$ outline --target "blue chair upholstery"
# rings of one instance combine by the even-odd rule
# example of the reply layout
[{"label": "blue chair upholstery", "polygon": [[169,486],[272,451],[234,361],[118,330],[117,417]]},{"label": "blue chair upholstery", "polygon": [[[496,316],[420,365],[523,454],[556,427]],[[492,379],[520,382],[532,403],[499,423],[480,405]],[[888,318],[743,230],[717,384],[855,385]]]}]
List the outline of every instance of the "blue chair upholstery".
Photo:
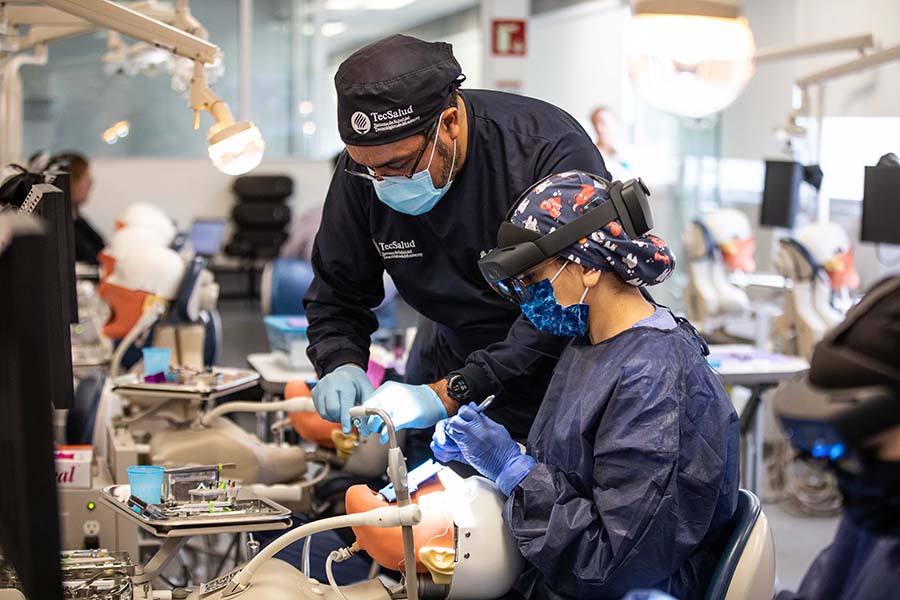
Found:
[{"label": "blue chair upholstery", "polygon": [[271,265],[271,271],[270,290],[262,293],[262,297],[268,300],[262,308],[265,313],[275,315],[305,315],[302,301],[312,281],[314,276],[311,264],[300,259],[286,258],[278,258]]},{"label": "blue chair upholstery", "polygon": [[169,323],[174,324],[194,323],[198,320],[196,315],[192,316],[189,309],[190,301],[196,287],[201,274],[206,267],[206,259],[196,255],[186,267],[184,275],[181,282],[172,306],[169,311]]},{"label": "blue chair upholstery", "polygon": [[707,600],[725,600],[736,569],[749,539],[752,531],[762,512],[760,501],[752,492],[742,489],[739,490],[737,507],[730,525],[730,532],[718,564],[712,576],[705,598]]},{"label": "blue chair upholstery", "polygon": [[204,325],[205,332],[204,345],[204,366],[211,366],[219,364],[219,358],[222,346],[223,329],[220,316],[217,309],[210,311],[201,311],[200,318]]}]

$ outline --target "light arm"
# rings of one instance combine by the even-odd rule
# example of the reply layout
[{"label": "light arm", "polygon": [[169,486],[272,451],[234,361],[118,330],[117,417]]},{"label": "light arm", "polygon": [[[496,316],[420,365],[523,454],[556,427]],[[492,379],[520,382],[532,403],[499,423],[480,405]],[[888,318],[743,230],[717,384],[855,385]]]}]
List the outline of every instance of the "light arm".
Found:
[{"label": "light arm", "polygon": [[219,52],[218,47],[196,36],[109,0],[42,0],[42,3],[84,20],[96,26],[110,29],[134,38],[166,49],[176,55],[204,63],[214,63]]},{"label": "light arm", "polygon": [[770,47],[761,49],[756,54],[754,59],[757,63],[802,57],[844,50],[857,50],[861,52],[874,46],[873,35],[867,34],[801,44]]}]

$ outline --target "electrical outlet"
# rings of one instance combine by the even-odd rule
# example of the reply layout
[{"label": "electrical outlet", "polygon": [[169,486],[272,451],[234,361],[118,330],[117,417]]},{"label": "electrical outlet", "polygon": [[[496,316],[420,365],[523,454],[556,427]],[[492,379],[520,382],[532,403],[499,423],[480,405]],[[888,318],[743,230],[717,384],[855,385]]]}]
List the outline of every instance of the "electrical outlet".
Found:
[{"label": "electrical outlet", "polygon": [[98,537],[100,534],[100,523],[95,520],[88,520],[83,523],[83,532],[86,537]]}]

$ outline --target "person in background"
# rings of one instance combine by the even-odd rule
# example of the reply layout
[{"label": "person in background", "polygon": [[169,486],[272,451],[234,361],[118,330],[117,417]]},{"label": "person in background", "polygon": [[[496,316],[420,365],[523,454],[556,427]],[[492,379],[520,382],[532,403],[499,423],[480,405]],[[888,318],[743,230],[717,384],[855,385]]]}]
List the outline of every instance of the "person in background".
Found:
[{"label": "person in background", "polygon": [[74,224],[76,262],[80,262],[95,265],[99,265],[98,254],[107,245],[104,239],[84,216],[82,211],[88,200],[93,183],[90,165],[86,157],[76,152],[65,152],[52,159],[51,163],[66,169],[70,172],[70,185]]},{"label": "person in background", "polygon": [[[672,274],[676,260],[664,241],[650,233],[631,239],[619,218],[591,212],[607,210],[611,202],[604,181],[578,171],[552,175],[521,198],[509,221],[516,227],[499,230],[500,249],[484,258],[486,272],[499,271],[492,257],[516,254],[518,244],[533,257],[519,266],[525,271],[497,281],[493,288],[515,303],[535,326],[548,334],[571,337],[558,362],[523,450],[505,427],[483,414],[474,403],[463,405],[456,416],[438,423],[431,446],[436,459],[470,464],[508,497],[503,518],[529,564],[516,587],[526,598],[619,598],[635,588],[654,588],[683,600],[703,597],[717,562],[725,527],[735,512],[738,497],[739,421],[731,402],[705,358],[705,345],[690,324],[644,298],[639,288],[660,283]],[[549,257],[537,248],[556,247],[568,242],[547,239],[567,226],[575,242]],[[596,231],[577,223],[583,218],[607,223]]]},{"label": "person in background", "polygon": [[874,598],[896,598],[900,589],[900,366],[900,276],[879,282],[816,347],[811,358],[808,382],[802,381],[793,387],[782,386],[775,392],[775,413],[782,422],[792,444],[804,455],[821,456],[807,442],[825,440],[829,468],[836,476],[843,500],[844,512],[833,542],[814,561],[796,592],[782,591],[776,600],[866,600]]},{"label": "person in background", "polygon": [[[280,249],[280,258],[296,258],[309,263],[312,259],[312,252],[316,235],[321,224],[324,207],[324,202],[317,202],[308,207],[295,218],[288,238]],[[342,155],[343,151],[334,156],[330,161],[333,174],[336,169],[338,162]]]},{"label": "person in background", "polygon": [[628,177],[632,167],[622,156],[618,141],[618,133],[619,121],[614,112],[606,106],[599,106],[591,112],[591,122],[595,131],[595,145],[601,153],[611,174],[615,178],[624,180]]}]

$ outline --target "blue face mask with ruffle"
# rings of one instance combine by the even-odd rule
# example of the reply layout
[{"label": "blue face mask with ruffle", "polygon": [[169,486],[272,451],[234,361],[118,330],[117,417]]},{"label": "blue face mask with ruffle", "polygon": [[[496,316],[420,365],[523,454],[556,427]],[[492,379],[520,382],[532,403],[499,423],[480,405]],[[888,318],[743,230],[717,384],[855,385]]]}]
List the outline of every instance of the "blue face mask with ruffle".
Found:
[{"label": "blue face mask with ruffle", "polygon": [[545,279],[527,287],[532,299],[522,303],[520,307],[523,313],[534,325],[538,329],[549,334],[566,337],[583,337],[587,334],[589,306],[583,303],[587,290],[579,303],[568,306],[563,306],[559,304],[555,297],[552,283],[565,267],[565,264],[552,279]]}]

